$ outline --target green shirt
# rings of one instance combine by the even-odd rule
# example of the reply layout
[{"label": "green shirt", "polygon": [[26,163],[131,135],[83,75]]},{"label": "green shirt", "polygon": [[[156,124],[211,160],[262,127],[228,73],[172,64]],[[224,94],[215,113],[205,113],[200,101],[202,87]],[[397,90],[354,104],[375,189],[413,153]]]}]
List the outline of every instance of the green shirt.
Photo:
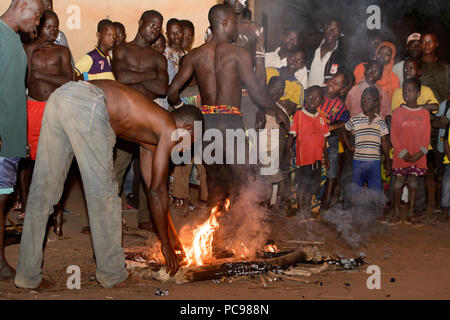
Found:
[{"label": "green shirt", "polygon": [[27,135],[27,105],[25,85],[25,79],[27,67],[27,58],[18,34],[12,29],[0,18],[0,118],[0,135],[3,141],[0,153],[0,156],[7,157],[26,157]]},{"label": "green shirt", "polygon": [[440,60],[436,62],[428,63],[422,62],[422,73],[420,77],[421,84],[431,88],[439,102],[440,103],[447,99],[450,95],[450,64]]}]

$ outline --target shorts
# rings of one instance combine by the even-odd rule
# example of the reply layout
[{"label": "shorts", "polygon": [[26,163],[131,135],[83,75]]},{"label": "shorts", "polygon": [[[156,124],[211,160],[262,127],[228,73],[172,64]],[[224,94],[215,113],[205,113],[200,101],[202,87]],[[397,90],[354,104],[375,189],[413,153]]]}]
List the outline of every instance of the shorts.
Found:
[{"label": "shorts", "polygon": [[381,176],[381,161],[377,160],[367,161],[353,160],[353,183],[361,188],[364,186],[364,183],[367,183],[369,189],[379,191],[381,191],[382,187]]},{"label": "shorts", "polygon": [[427,173],[427,169],[421,168],[417,168],[415,165],[407,167],[401,168],[393,168],[392,170],[392,174],[395,176],[416,176],[414,177],[425,176]]},{"label": "shorts", "polygon": [[20,158],[16,158],[0,157],[0,195],[9,194],[13,193],[16,182],[17,177],[18,165]]},{"label": "shorts", "polygon": [[30,145],[30,152],[31,160],[35,160],[36,156],[41,127],[44,111],[47,102],[43,102],[32,100],[28,100],[27,103],[28,122],[27,131],[27,135],[28,141]]},{"label": "shorts", "polygon": [[444,209],[450,207],[450,164],[445,164],[444,167],[444,172],[442,190],[442,198],[441,205]]},{"label": "shorts", "polygon": [[329,169],[327,171],[327,179],[337,179],[338,175],[339,163],[339,135],[335,134],[334,135],[330,135],[327,140],[329,145],[328,152],[328,157],[330,165]]},{"label": "shorts", "polygon": [[320,160],[315,163],[316,164],[297,167],[296,171],[296,175],[297,191],[305,193],[318,195],[320,193],[321,185],[322,164]]}]

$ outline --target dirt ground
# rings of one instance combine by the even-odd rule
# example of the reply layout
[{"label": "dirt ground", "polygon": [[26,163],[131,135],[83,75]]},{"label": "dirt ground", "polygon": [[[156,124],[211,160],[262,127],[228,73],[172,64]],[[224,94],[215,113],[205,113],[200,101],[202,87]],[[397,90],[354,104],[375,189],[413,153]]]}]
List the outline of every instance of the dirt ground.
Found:
[{"label": "dirt ground", "polygon": [[[71,213],[65,215],[64,240],[56,240],[52,234],[45,252],[44,265],[44,277],[51,280],[56,284],[55,288],[39,291],[17,289],[11,281],[0,281],[0,299],[89,300],[118,300],[141,299],[165,300],[267,300],[338,299],[450,299],[450,224],[433,225],[428,222],[422,227],[415,227],[408,225],[389,226],[384,224],[375,224],[370,234],[358,248],[351,248],[344,242],[338,239],[334,231],[315,222],[301,223],[299,217],[293,218],[273,217],[271,237],[281,249],[293,249],[300,244],[294,241],[323,241],[324,245],[319,245],[318,249],[348,257],[354,257],[363,252],[369,264],[355,271],[327,271],[304,279],[310,282],[305,283],[288,280],[269,283],[266,288],[258,281],[243,281],[232,283],[216,283],[208,281],[178,285],[160,283],[156,281],[143,281],[132,287],[117,289],[104,289],[94,280],[95,264],[89,235],[80,233],[83,223],[82,215],[86,210],[80,182],[76,182],[72,187],[65,208]],[[82,290],[68,290],[65,283],[70,275],[65,271],[69,265],[77,265],[81,268],[82,278]],[[366,272],[368,265],[377,265],[381,270],[381,290],[369,290],[366,284],[369,276]],[[17,264],[19,244],[6,247],[7,258],[14,268]],[[124,247],[142,246],[146,244],[144,239],[126,235],[124,239]],[[175,225],[178,229],[192,218],[184,218],[173,211]],[[125,212],[124,217],[130,226],[136,226],[136,212]],[[155,296],[156,289],[169,290],[168,296]]]}]

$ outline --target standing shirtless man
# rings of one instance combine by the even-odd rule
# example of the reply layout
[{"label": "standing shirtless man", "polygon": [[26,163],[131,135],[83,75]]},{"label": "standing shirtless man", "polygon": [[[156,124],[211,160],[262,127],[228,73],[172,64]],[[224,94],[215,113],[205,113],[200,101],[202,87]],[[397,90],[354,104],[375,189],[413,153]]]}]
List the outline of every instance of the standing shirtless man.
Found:
[{"label": "standing shirtless man", "polygon": [[[245,129],[241,113],[241,92],[243,85],[247,88],[252,99],[260,106],[264,108],[274,108],[275,104],[266,92],[264,87],[260,85],[253,70],[252,57],[244,48],[232,44],[238,37],[237,18],[233,10],[227,5],[221,4],[211,8],[208,16],[213,35],[212,40],[191,51],[185,56],[180,70],[169,87],[168,100],[173,105],[181,105],[180,91],[184,85],[194,74],[198,84],[203,106],[202,111],[205,118],[205,129],[215,128],[221,130],[225,138],[226,129]],[[227,196],[227,191],[222,190],[227,184],[232,183],[231,193],[237,195],[237,188],[248,182],[249,171],[247,165],[214,165],[206,165],[208,178],[208,201],[210,205],[222,200]],[[224,174],[224,169],[229,172]],[[225,106],[220,108],[215,106]],[[223,145],[225,149],[225,139]]]},{"label": "standing shirtless man", "polygon": [[125,266],[125,256],[121,245],[122,239],[122,217],[119,198],[117,192],[118,186],[113,167],[113,150],[117,137],[138,143],[140,147],[141,168],[146,186],[151,211],[161,243],[161,250],[166,262],[166,270],[172,277],[176,273],[179,267],[175,250],[180,250],[183,255],[183,249],[170,218],[168,202],[168,176],[169,164],[174,147],[182,137],[176,129],[181,129],[193,139],[194,135],[194,121],[203,121],[202,113],[194,106],[186,106],[170,113],[157,105],[139,92],[116,81],[108,80],[97,80],[90,82],[70,82],[59,88],[50,96],[44,116],[37,158],[28,203],[28,211],[25,218],[15,282],[16,286],[23,288],[37,288],[42,280],[43,244],[48,217],[62,193],[66,176],[74,155],[79,166],[87,203],[92,240],[97,264],[96,279],[104,288],[110,288],[125,281],[128,276]]},{"label": "standing shirtless man", "polygon": [[[26,82],[28,90],[27,113],[28,111],[28,127],[27,134],[30,147],[30,152],[31,160],[35,160],[43,115],[46,103],[51,93],[60,86],[72,80],[72,75],[71,54],[68,48],[54,43],[58,35],[59,21],[57,14],[52,11],[46,10],[38,30],[38,39],[25,46],[25,51],[27,55],[28,66]],[[26,205],[29,188],[31,181],[31,176],[33,164],[30,163],[23,167],[22,177],[24,185],[23,200],[23,212],[26,213]],[[59,210],[59,221],[57,233],[62,237],[62,210]]]},{"label": "standing shirtless man", "polygon": [[[152,10],[143,13],[139,21],[139,26],[137,34],[133,41],[114,47],[113,52],[114,59],[113,64],[113,70],[116,80],[137,90],[153,101],[160,96],[164,96],[167,94],[168,84],[167,63],[166,59],[163,55],[151,48],[151,45],[157,40],[161,33],[163,18],[159,12]],[[115,168],[119,185],[119,192],[123,181],[125,173],[133,158],[133,150],[135,145],[119,140],[115,162]],[[151,230],[151,226],[150,217],[146,203],[144,190],[141,182],[139,194],[138,227],[142,229]]]}]

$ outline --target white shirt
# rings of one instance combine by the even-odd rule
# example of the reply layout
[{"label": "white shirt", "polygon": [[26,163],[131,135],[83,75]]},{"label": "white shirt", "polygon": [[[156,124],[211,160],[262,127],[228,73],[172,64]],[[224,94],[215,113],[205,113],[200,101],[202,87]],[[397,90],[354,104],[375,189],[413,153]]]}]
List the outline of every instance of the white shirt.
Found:
[{"label": "white shirt", "polygon": [[328,52],[321,59],[321,47],[325,42],[324,38],[321,43],[317,49],[316,49],[313,61],[311,65],[308,82],[308,88],[315,85],[324,86],[325,78],[325,68],[330,58],[332,53],[338,48],[338,42],[333,50]]},{"label": "white shirt", "polygon": [[398,76],[400,83],[400,87],[404,86],[403,85],[403,80],[404,82],[403,76],[404,60],[394,65],[392,71]]},{"label": "white shirt", "polygon": [[[265,68],[274,68],[278,69],[282,67],[286,67],[287,65],[287,57],[281,59],[279,55],[280,47],[278,47],[275,51],[266,53],[265,56]],[[305,67],[302,69],[298,70],[295,74],[295,78],[300,82],[304,89],[308,88],[307,87],[308,81],[308,77],[307,68]]]}]

